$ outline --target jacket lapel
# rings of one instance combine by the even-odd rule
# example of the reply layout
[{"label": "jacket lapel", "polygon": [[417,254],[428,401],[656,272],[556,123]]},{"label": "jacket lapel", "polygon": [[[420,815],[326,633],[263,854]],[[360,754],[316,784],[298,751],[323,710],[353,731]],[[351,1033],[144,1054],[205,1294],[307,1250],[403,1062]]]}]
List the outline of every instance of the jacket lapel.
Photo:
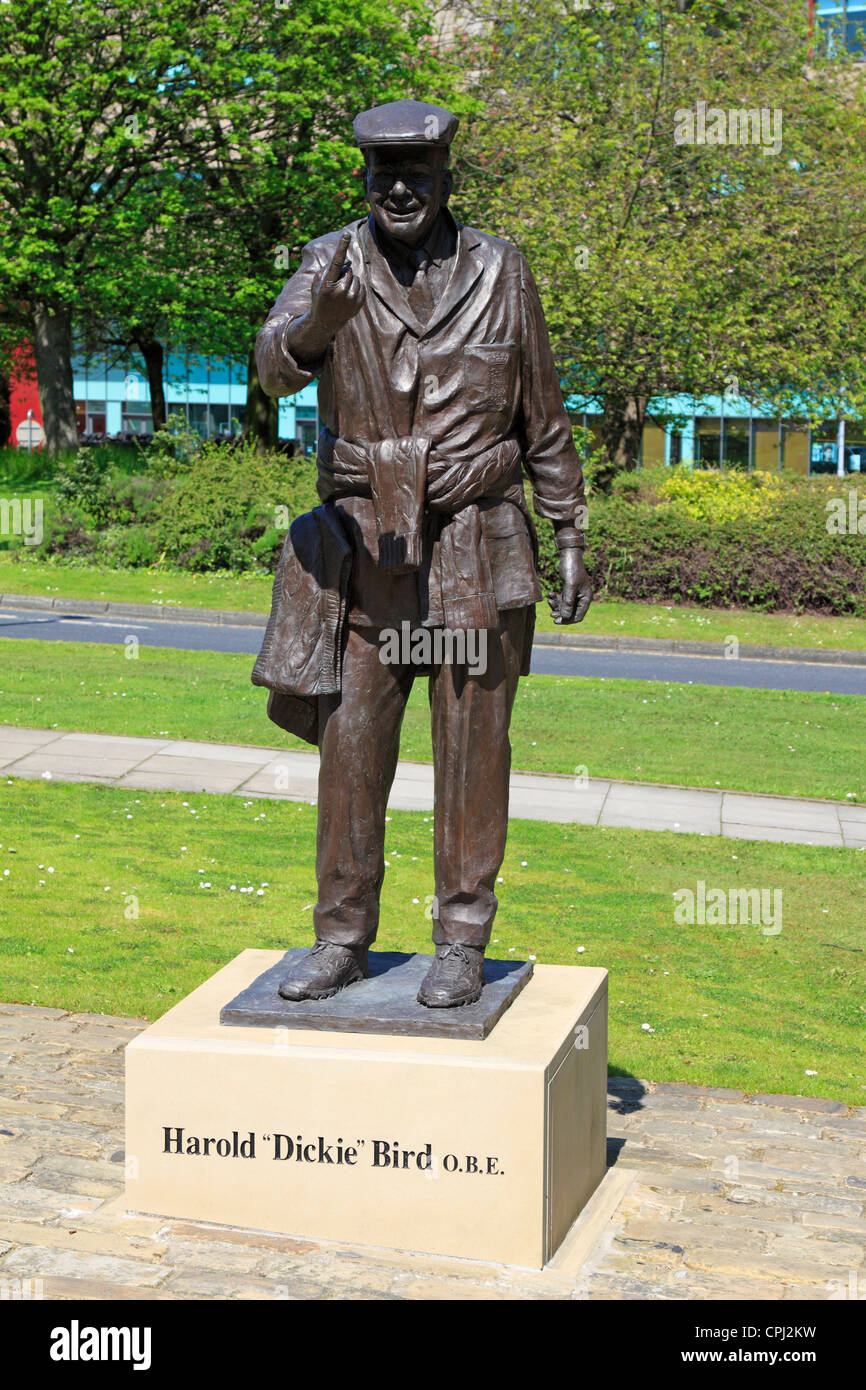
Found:
[{"label": "jacket lapel", "polygon": [[367,284],[386,307],[407,326],[418,339],[430,336],[473,289],[484,270],[484,263],[478,251],[479,243],[469,229],[457,224],[457,250],[453,260],[452,271],[444,292],[427,323],[423,324],[414,313],[402,288],[391,272],[385,258],[376,246],[367,223],[363,223],[359,238],[365,264]]},{"label": "jacket lapel", "polygon": [[442,297],[435,306],[431,317],[421,330],[421,336],[428,337],[449,317],[452,312],[472,291],[484,271],[484,263],[478,250],[480,244],[468,228],[458,225],[457,249],[451,275]]},{"label": "jacket lapel", "polygon": [[425,329],[412,310],[402,288],[390,270],[386,260],[375,244],[366,222],[361,229],[359,238],[364,259],[367,285],[390,312],[400,319],[417,338],[424,336]]}]

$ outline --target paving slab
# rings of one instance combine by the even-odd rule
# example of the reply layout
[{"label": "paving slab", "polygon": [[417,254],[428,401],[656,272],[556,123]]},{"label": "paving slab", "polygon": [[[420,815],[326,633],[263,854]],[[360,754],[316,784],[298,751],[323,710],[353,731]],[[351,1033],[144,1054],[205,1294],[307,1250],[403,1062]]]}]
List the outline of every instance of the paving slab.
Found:
[{"label": "paving slab", "polygon": [[0,725],[0,742],[12,744],[20,743],[38,745],[56,740],[59,736],[57,730],[49,730],[33,728],[23,728],[12,725]]},{"label": "paving slab", "polygon": [[836,804],[813,801],[797,801],[787,798],[754,796],[725,792],[723,798],[723,821],[745,825],[760,825],[769,824],[779,827],[787,826],[795,829],[839,832],[839,812]]},{"label": "paving slab", "polygon": [[0,741],[0,768],[17,761],[26,756],[37,752],[42,745],[36,742],[32,743],[4,741]]},{"label": "paving slab", "polygon": [[6,773],[15,776],[35,775],[40,776],[50,772],[52,777],[61,780],[92,776],[101,780],[119,778],[134,768],[140,759],[135,756],[112,756],[108,754],[95,756],[87,753],[77,753],[55,754],[53,745],[46,749],[42,749],[30,754],[7,766]]},{"label": "paving slab", "polygon": [[738,824],[725,821],[722,828],[722,836],[740,839],[846,847],[841,831],[804,830],[770,824]]},{"label": "paving slab", "polygon": [[665,786],[649,783],[614,783],[610,784],[608,805],[624,806],[651,801],[663,802],[666,807],[695,808],[711,807],[721,815],[723,793],[710,790]]},{"label": "paving slab", "polygon": [[94,733],[67,733],[55,738],[50,747],[51,755],[84,755],[96,753],[101,757],[119,758],[130,757],[138,760],[172,746],[170,742],[163,738],[148,738],[136,736],[119,736]]},{"label": "paving slab", "polygon": [[239,785],[259,770],[260,764],[252,758],[242,761],[235,758],[229,759],[191,756],[175,751],[175,754],[157,754],[139,762],[136,770],[143,773],[165,773],[172,776],[180,774],[189,774],[205,779],[213,775],[221,780],[232,779],[234,785]]},{"label": "paving slab", "polygon": [[294,771],[287,765],[277,763],[257,772],[242,783],[238,789],[240,794],[256,794],[276,799],[303,800],[316,799],[318,794],[318,776]]},{"label": "paving slab", "polygon": [[219,776],[215,773],[205,776],[184,772],[149,772],[137,770],[118,779],[114,785],[132,790],[161,790],[193,793],[194,794],[230,794],[238,788],[238,779],[235,775]]},{"label": "paving slab", "polygon": [[[187,741],[163,742],[161,752],[164,757],[247,764],[259,767],[274,760],[274,752],[273,748]],[[287,750],[286,754],[280,759],[281,763],[288,765],[299,759],[304,759],[308,764],[311,760],[310,755],[302,754],[293,754]]]},{"label": "paving slab", "polygon": [[719,835],[718,819],[712,811],[705,818],[693,813],[687,818],[686,813],[679,811],[657,812],[654,807],[651,814],[641,814],[639,807],[630,812],[624,811],[616,812],[604,809],[598,823],[602,826],[657,830],[709,835]]}]

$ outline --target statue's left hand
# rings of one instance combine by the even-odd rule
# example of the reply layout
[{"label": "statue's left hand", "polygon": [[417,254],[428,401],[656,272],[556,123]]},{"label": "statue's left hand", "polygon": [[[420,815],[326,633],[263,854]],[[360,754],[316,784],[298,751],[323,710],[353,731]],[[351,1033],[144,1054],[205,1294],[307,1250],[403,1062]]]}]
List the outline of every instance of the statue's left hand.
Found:
[{"label": "statue's left hand", "polygon": [[585,568],[582,548],[565,549],[559,553],[559,567],[561,582],[561,592],[548,594],[548,600],[554,622],[558,624],[580,623],[585,616],[592,600],[591,582]]}]

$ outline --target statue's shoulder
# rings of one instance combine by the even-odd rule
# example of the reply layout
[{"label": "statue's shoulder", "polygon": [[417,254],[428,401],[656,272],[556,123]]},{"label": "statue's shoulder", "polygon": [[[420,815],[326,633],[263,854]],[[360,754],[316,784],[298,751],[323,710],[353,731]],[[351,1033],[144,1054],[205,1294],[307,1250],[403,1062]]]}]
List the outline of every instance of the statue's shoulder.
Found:
[{"label": "statue's shoulder", "polygon": [[516,246],[511,242],[465,224],[459,224],[460,233],[466,244],[476,246],[485,258],[508,267],[520,266],[524,258]]}]

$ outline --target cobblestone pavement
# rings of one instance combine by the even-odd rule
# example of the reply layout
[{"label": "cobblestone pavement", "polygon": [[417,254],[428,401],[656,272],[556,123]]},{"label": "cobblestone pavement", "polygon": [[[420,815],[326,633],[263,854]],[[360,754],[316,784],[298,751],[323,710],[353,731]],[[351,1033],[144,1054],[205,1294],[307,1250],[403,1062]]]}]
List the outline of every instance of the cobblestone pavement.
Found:
[{"label": "cobblestone pavement", "polygon": [[580,1223],[550,1267],[539,1273],[427,1256],[339,1246],[125,1213],[119,1200],[123,1186],[123,1047],[144,1026],[137,1021],[0,1003],[0,1297],[40,1295],[54,1299],[228,1298],[237,1299],[822,1299],[866,1297],[866,1106],[853,1109],[833,1101],[612,1079],[609,1088],[609,1155],[613,1168],[598,1194],[616,1189],[617,1200]]}]

